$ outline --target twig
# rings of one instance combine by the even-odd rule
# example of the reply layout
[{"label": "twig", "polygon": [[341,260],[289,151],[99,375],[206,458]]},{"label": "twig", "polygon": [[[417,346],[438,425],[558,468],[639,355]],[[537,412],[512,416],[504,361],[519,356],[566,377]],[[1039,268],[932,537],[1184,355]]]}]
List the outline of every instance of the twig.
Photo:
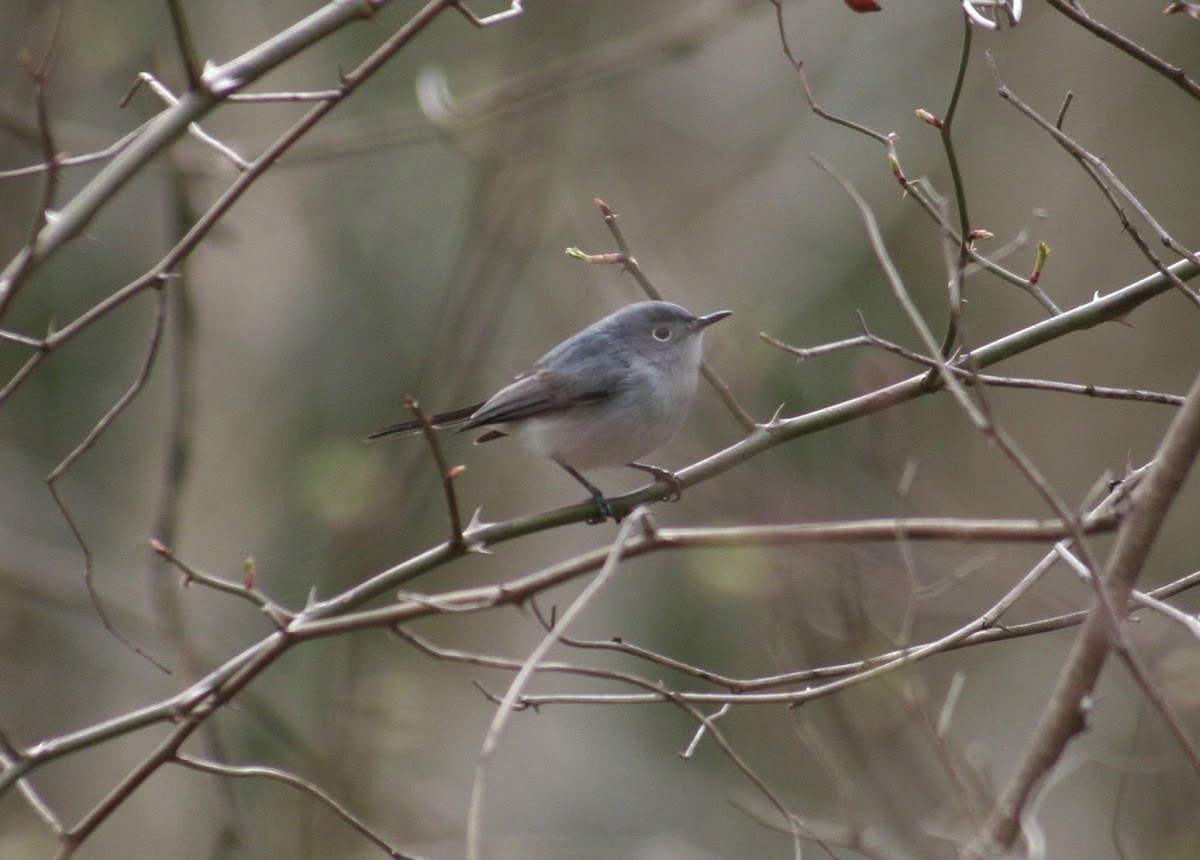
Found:
[{"label": "twig", "polygon": [[42,362],[48,354],[44,349],[30,356],[26,361],[0,390],[0,404],[4,403],[20,386]]},{"label": "twig", "polygon": [[[599,568],[608,557],[608,550],[596,550],[499,586],[486,586],[440,595],[436,598],[352,612],[348,610],[380,593],[382,581],[393,586],[401,578],[412,578],[453,556],[442,545],[332,599],[312,605],[289,626],[288,633],[298,638],[312,638],[406,622],[441,611],[484,611],[500,605],[519,605],[540,592]],[[893,542],[898,529],[910,540],[930,539],[1018,541],[1058,540],[1077,533],[1072,524],[1052,521],[970,521],[950,519],[892,519],[859,522],[703,529],[662,529],[630,539],[622,552],[628,558],[668,548],[726,548],[743,546],[854,541]],[[1080,524],[1085,533],[1112,528],[1113,511],[1098,509]],[[587,513],[587,505],[580,505],[582,515]]]},{"label": "twig", "polygon": [[1074,98],[1074,93],[1068,90],[1064,95],[1063,101],[1060,107],[1054,123],[1054,127],[1061,131],[1065,120],[1065,116]]},{"label": "twig", "polygon": [[[1184,402],[1184,396],[1138,389],[1125,389],[1087,384],[973,373],[955,363],[950,363],[949,370],[962,376],[964,383],[971,385],[979,383],[996,387],[1018,388],[1075,394],[1091,397],[1179,406]],[[939,366],[936,361],[879,337],[866,329],[864,335],[807,348],[795,347],[763,333],[759,337],[768,344],[804,360],[863,346],[878,348],[916,363],[932,367]]]},{"label": "twig", "polygon": [[[606,641],[593,641],[564,636],[560,640],[563,645],[580,650],[604,650],[627,655],[656,665],[664,669],[678,672],[716,686],[734,689],[741,683],[739,680],[687,663],[630,643],[616,637]],[[539,623],[547,630],[552,629],[551,621],[544,617],[537,599],[532,597],[528,603]]]},{"label": "twig", "polygon": [[693,757],[697,748],[705,735],[709,726],[713,724],[717,720],[729,713],[732,708],[732,704],[727,702],[720,707],[717,711],[707,717],[707,721],[700,724],[686,748],[679,756],[684,759],[689,759]]},{"label": "twig", "polygon": [[126,134],[110,145],[94,152],[76,156],[57,156],[50,161],[45,161],[29,166],[0,171],[0,180],[12,179],[54,171],[64,168],[88,165],[111,158],[124,149],[143,132],[148,123],[144,123]]},{"label": "twig", "polygon": [[964,271],[969,260],[968,247],[971,243],[970,235],[972,231],[968,208],[965,186],[952,137],[952,128],[962,91],[971,50],[973,29],[968,18],[964,15],[962,45],[959,64],[948,105],[937,126],[952,184],[958,214],[960,239],[957,248],[957,259],[950,267],[947,330],[943,338],[940,353],[947,358],[953,353],[959,330],[962,311]]},{"label": "twig", "polygon": [[[47,86],[51,67],[61,42],[67,3],[61,2],[55,4],[53,29],[41,60],[35,64],[27,54],[22,52],[20,57],[32,82],[36,109],[38,137],[46,170],[41,192],[27,238],[10,265],[14,270],[12,277],[18,279],[26,277],[35,264],[35,249],[44,231],[51,222],[51,215],[59,182],[59,155],[51,128]],[[0,312],[3,312],[3,290],[0,288]]]},{"label": "twig", "polygon": [[999,95],[1045,131],[1066,151],[1075,159],[1099,188],[1119,218],[1124,229],[1138,248],[1157,270],[1170,280],[1173,286],[1200,308],[1200,295],[1186,287],[1182,280],[1170,274],[1169,269],[1150,248],[1126,215],[1116,195],[1118,194],[1133,206],[1166,246],[1193,264],[1200,265],[1200,258],[1175,240],[1157,221],[1149,211],[1108,166],[1105,162],[1077,143],[1054,124],[1049,122],[1013,93],[1001,79],[994,57],[989,50],[986,55],[989,67],[998,88]]},{"label": "twig", "polygon": [[239,584],[203,572],[179,558],[164,542],[158,539],[153,539],[148,542],[152,550],[165,561],[178,569],[185,576],[185,583],[193,581],[219,592],[231,595],[250,602],[265,614],[276,627],[282,629],[295,617],[295,613],[291,612],[272,600],[251,583]]},{"label": "twig", "polygon": [[908,293],[884,242],[875,217],[869,206],[859,192],[827,162],[818,156],[812,155],[812,159],[841,186],[854,203],[864,224],[872,248],[898,303],[921,340],[931,358],[939,356],[936,360],[942,378],[957,402],[975,425],[984,430],[989,424],[980,408],[969,396],[956,375],[947,369],[948,356],[940,347]]},{"label": "twig", "polygon": [[[36,816],[55,834],[61,834],[65,828],[58,816],[28,779],[18,779],[17,787]],[[23,755],[6,730],[0,726],[0,763],[5,771],[13,768]]]},{"label": "twig", "polygon": [[99,438],[145,387],[154,366],[163,333],[165,318],[165,295],[161,285],[156,296],[155,318],[152,326],[150,344],[137,376],[133,382],[85,437],[51,472],[46,479],[48,490],[81,550],[84,558],[84,581],[94,607],[106,630],[125,646],[165,673],[169,673],[169,669],[122,633],[113,625],[95,586],[93,556],[89,545],[79,528],[59,491],[57,482],[67,470],[95,445]]},{"label": "twig", "polygon": [[316,799],[353,829],[389,856],[398,860],[418,860],[415,856],[401,851],[390,844],[330,794],[309,780],[287,771],[276,768],[261,766],[235,766],[202,759],[181,753],[175,753],[173,761],[186,768],[219,776],[235,778],[263,778],[278,782],[296,789]]},{"label": "twig", "polygon": [[327,101],[339,99],[343,96],[343,91],[339,89],[332,89],[303,92],[283,92],[237,93],[231,95],[226,99],[230,104],[247,103],[288,103],[318,101]]},{"label": "twig", "polygon": [[817,103],[809,86],[802,61],[798,59],[791,49],[783,19],[783,0],[770,0],[771,4],[775,7],[777,26],[783,52],[793,67],[798,72],[804,94],[813,113],[831,122],[848,128],[885,144],[889,141],[887,136],[847,119],[828,112]]},{"label": "twig", "polygon": [[[188,131],[199,141],[209,147],[228,160],[240,171],[249,169],[250,163],[234,149],[203,129],[197,121],[188,125]],[[151,73],[144,71],[139,73],[132,88],[121,101],[122,108],[127,104],[140,84],[144,84],[169,107],[178,107],[179,99]],[[190,81],[195,82],[191,77],[193,70],[189,67],[188,72]],[[172,10],[179,0],[171,0]]]},{"label": "twig", "polygon": [[435,462],[444,491],[450,524],[450,545],[453,550],[463,549],[466,545],[464,538],[459,509],[453,482],[463,472],[463,467],[449,468],[437,437],[437,432],[417,401],[410,396],[405,396],[405,403],[413,413],[425,438]]},{"label": "twig", "polygon": [[[1134,589],[1131,593],[1131,599],[1133,603],[1159,613],[1180,625],[1193,637],[1200,639],[1200,618],[1182,611],[1159,599]],[[1071,552],[1069,548],[1060,544],[1054,547],[1059,554],[1085,582],[1090,582],[1093,578],[1091,571]]]},{"label": "twig", "polygon": [[1087,14],[1076,0],[1045,0],[1049,5],[1068,18],[1128,55],[1143,65],[1172,82],[1194,98],[1200,99],[1200,84],[1188,77],[1184,70],[1169,64],[1132,40],[1100,23]]},{"label": "twig", "polygon": [[[194,357],[197,336],[195,314],[191,296],[190,268],[186,260],[180,267],[166,296],[168,320],[169,415],[166,426],[162,481],[150,533],[167,546],[176,545],[184,487],[188,476],[191,457],[192,417],[194,402]],[[202,676],[201,663],[189,632],[188,619],[180,609],[178,594],[166,577],[160,575],[161,561],[152,558],[150,575],[159,632],[178,651],[188,678]],[[183,235],[194,220],[196,214],[189,191],[187,174],[176,153],[172,152],[170,161],[166,231],[174,240]]]},{"label": "twig", "polygon": [[[895,137],[888,136],[888,156],[893,174],[903,189],[942,230],[945,237],[958,248],[962,248],[974,264],[1021,289],[1035,299],[1050,315],[1061,314],[1060,308],[1036,284],[1040,277],[1040,267],[1035,268],[1038,278],[1023,278],[998,265],[992,258],[979,252],[970,236],[963,236],[949,221],[946,214],[936,201],[940,198],[924,179],[911,180],[904,173],[895,144]],[[970,266],[963,272],[970,274]],[[1008,248],[1019,244],[1015,241]],[[1007,249],[1001,249],[997,257]]]},{"label": "twig", "polygon": [[510,0],[510,5],[508,9],[480,18],[472,12],[460,1],[456,0],[451,4],[458,11],[474,26],[478,28],[486,28],[518,17],[523,14],[523,0]]},{"label": "twig", "polygon": [[173,31],[180,59],[185,71],[186,79],[190,88],[195,88],[200,85],[200,66],[185,14],[181,4],[181,0],[166,0],[171,19]]}]

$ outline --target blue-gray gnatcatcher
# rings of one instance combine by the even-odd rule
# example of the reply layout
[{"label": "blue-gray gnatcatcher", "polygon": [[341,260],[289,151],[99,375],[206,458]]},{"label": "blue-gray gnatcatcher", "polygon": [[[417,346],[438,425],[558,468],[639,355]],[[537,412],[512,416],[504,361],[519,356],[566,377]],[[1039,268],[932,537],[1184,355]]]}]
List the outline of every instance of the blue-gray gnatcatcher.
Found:
[{"label": "blue-gray gnatcatcher", "polygon": [[[666,444],[682,426],[697,388],[703,329],[731,314],[728,310],[697,317],[675,303],[647,301],[629,305],[597,322],[552,349],[529,369],[486,401],[431,417],[433,427],[455,427],[459,432],[478,427],[494,427],[476,438],[476,445],[512,434],[536,453],[550,457],[588,490],[600,514],[588,522],[597,523],[616,517],[601,493],[579,471],[623,465],[642,470],[672,485],[672,496],[679,497],[679,481],[671,471],[635,461]],[[420,431],[421,423],[414,420],[390,426],[368,435],[367,440]]]}]

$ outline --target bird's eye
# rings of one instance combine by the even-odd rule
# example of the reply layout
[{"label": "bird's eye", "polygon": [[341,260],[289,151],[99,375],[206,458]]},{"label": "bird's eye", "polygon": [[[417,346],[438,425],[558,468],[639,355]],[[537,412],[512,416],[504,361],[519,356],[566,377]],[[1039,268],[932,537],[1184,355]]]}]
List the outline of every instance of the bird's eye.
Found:
[{"label": "bird's eye", "polygon": [[671,331],[669,327],[665,326],[659,326],[652,330],[652,336],[657,340],[661,342],[667,342],[671,337]]}]

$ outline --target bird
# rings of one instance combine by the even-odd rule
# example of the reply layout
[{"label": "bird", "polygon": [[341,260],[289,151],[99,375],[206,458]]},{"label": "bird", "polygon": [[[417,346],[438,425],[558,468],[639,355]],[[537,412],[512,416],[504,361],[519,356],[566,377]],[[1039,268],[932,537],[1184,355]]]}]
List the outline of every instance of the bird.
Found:
[{"label": "bird", "polygon": [[[513,435],[530,450],[554,461],[586,489],[598,512],[586,522],[596,524],[618,519],[602,493],[580,473],[598,468],[624,466],[646,472],[671,486],[667,499],[677,499],[682,494],[679,479],[672,471],[638,461],[669,442],[683,425],[696,391],[702,356],[702,333],[711,325],[731,315],[727,310],[696,316],[677,304],[662,301],[641,301],[619,309],[559,344],[487,400],[432,416],[428,421],[435,428],[453,428],[457,432],[486,428],[475,440],[476,445]],[[366,441],[422,431],[421,420],[407,420],[370,433]]]}]

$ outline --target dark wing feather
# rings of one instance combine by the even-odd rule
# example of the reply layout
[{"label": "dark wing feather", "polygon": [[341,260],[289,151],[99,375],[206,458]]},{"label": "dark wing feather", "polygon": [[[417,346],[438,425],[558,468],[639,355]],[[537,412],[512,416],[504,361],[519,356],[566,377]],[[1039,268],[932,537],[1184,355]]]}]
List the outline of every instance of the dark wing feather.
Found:
[{"label": "dark wing feather", "polygon": [[602,400],[613,395],[612,387],[605,384],[612,380],[597,380],[585,385],[576,379],[541,367],[521,376],[484,403],[472,417],[461,427],[460,431],[480,426],[505,423],[572,408],[581,404]]}]

